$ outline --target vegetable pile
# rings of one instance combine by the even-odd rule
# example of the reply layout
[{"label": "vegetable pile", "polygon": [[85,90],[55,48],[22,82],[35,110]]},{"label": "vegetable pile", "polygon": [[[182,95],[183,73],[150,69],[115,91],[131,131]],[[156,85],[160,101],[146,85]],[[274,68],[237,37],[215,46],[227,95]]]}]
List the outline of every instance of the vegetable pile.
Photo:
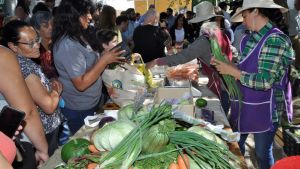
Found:
[{"label": "vegetable pile", "polygon": [[[92,140],[94,145],[87,146],[92,153],[79,157],[71,158],[63,169],[74,169],[79,166],[101,169],[177,169],[208,169],[212,168],[229,169],[237,168],[229,162],[233,160],[236,164],[239,163],[238,158],[229,151],[227,146],[224,141],[214,134],[198,126],[194,126],[186,130],[172,118],[172,111],[174,111],[171,104],[167,102],[163,102],[159,105],[154,105],[149,112],[140,114],[135,112],[126,114],[126,119],[118,120],[107,124],[102,128],[98,129],[93,135]],[[131,117],[132,113],[134,117],[139,114],[139,120],[133,121],[134,118],[127,118],[127,114]],[[122,109],[120,113],[125,112]],[[135,110],[129,107],[128,109]],[[105,152],[101,151],[104,148]]]}]

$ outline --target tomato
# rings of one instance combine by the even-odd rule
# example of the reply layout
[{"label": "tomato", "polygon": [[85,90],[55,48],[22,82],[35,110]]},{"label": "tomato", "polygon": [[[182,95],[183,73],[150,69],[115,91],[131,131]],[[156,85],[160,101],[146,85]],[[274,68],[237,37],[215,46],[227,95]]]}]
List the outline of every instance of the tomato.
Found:
[{"label": "tomato", "polygon": [[202,98],[198,98],[196,101],[196,103],[195,103],[198,108],[202,108],[206,106],[207,105],[207,101],[206,100]]}]

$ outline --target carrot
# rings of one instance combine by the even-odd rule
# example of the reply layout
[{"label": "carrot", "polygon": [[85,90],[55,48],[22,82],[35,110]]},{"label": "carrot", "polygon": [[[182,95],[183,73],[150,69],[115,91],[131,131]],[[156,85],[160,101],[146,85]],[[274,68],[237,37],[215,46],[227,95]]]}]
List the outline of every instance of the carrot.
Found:
[{"label": "carrot", "polygon": [[94,146],[96,145],[90,144],[88,147],[89,151],[92,153],[99,153],[100,151]]},{"label": "carrot", "polygon": [[177,161],[179,168],[180,169],[189,169],[190,168],[189,163],[188,157],[187,154],[179,154]]},{"label": "carrot", "polygon": [[95,169],[96,168],[98,164],[96,163],[90,163],[87,165],[87,169]]},{"label": "carrot", "polygon": [[178,164],[177,164],[173,162],[173,163],[170,164],[169,169],[179,169],[179,168]]}]

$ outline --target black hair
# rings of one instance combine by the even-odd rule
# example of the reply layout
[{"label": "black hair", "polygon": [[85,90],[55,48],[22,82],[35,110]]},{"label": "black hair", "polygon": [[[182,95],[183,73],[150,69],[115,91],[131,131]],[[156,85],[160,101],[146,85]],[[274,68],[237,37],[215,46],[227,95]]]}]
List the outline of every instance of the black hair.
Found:
[{"label": "black hair", "polygon": [[167,8],[167,11],[173,13],[173,9],[171,8]]},{"label": "black hair", "polygon": [[90,25],[89,25],[87,29],[83,30],[83,36],[88,43],[94,51],[97,51],[98,49],[99,44],[98,43],[96,39],[96,34],[97,30],[94,26]]},{"label": "black hair", "polygon": [[172,26],[175,30],[177,28],[178,20],[181,18],[183,18],[183,27],[185,28],[187,26],[187,22],[184,15],[183,14],[179,14],[176,18],[173,25]]},{"label": "black hair", "polygon": [[271,20],[272,24],[273,22],[277,28],[278,28],[286,34],[288,35],[288,28],[286,24],[285,23],[285,18],[280,10],[281,9],[272,9],[262,8],[258,10],[260,11],[260,12]]},{"label": "black hair", "polygon": [[121,10],[120,15],[127,15],[126,11],[122,11]]},{"label": "black hair", "polygon": [[[285,25],[285,20],[283,15],[281,11],[280,10],[280,9],[261,8],[257,8],[259,12],[260,13],[264,16],[268,18],[269,18],[270,21],[278,28],[286,34],[288,34],[288,28],[286,24]],[[248,10],[250,11],[251,12],[256,8],[252,8]]]},{"label": "black hair", "polygon": [[34,14],[39,11],[43,11],[50,12],[50,10],[45,3],[41,2],[37,3],[34,7],[32,11],[32,14]]},{"label": "black hair", "polygon": [[98,44],[98,50],[100,54],[103,50],[104,52],[104,48],[103,48],[102,44],[106,44],[108,45],[110,41],[112,41],[115,36],[117,36],[119,35],[115,32],[111,30],[105,29],[99,31],[97,31],[96,36],[96,37]]},{"label": "black hair", "polygon": [[54,8],[53,6],[52,12],[52,16],[55,16],[57,12],[57,8],[58,8],[56,5]]},{"label": "black hair", "polygon": [[127,22],[129,20],[127,16],[125,15],[121,15],[117,17],[116,20],[116,25],[121,25],[122,22]]},{"label": "black hair", "polygon": [[218,8],[215,8],[215,14],[217,15],[221,15],[219,16],[214,17],[210,20],[212,21],[216,21],[216,17],[221,17],[220,26],[221,29],[224,30],[225,30],[225,20],[224,15],[221,9],[220,11]]},{"label": "black hair", "polygon": [[25,3],[25,0],[18,0],[16,7],[17,9],[17,7],[21,7],[28,16],[30,13],[30,9],[28,5],[28,4]]},{"label": "black hair", "polygon": [[100,2],[99,2],[95,4],[95,10],[97,10],[101,11],[103,6],[104,5]]},{"label": "black hair", "polygon": [[129,8],[126,10],[126,14],[129,20],[135,21],[136,19],[136,14],[134,8]]},{"label": "black hair", "polygon": [[30,20],[30,24],[36,29],[40,29],[41,24],[46,23],[47,23],[52,19],[52,15],[50,11],[39,11],[37,12],[32,16]]},{"label": "black hair", "polygon": [[81,45],[86,46],[86,45],[81,38],[84,29],[81,24],[79,20],[80,17],[85,15],[89,13],[93,13],[94,8],[93,3],[89,0],[62,0],[60,4],[57,9],[56,13],[54,17],[53,23],[52,41],[53,45],[59,45],[55,42],[57,42],[62,38],[65,36],[69,36],[72,39],[79,42]]},{"label": "black hair", "polygon": [[127,14],[135,13],[135,12],[134,8],[128,8],[126,11]]},{"label": "black hair", "polygon": [[221,2],[217,5],[223,10],[225,9],[223,8],[227,8],[227,3],[225,2]]},{"label": "black hair", "polygon": [[31,26],[29,24],[23,21],[17,20],[13,20],[9,22],[3,27],[3,33],[2,37],[1,42],[2,45],[8,47],[8,43],[10,42],[16,44],[19,40],[20,38],[19,33],[21,28],[27,27]]},{"label": "black hair", "polygon": [[167,20],[168,16],[169,15],[165,12],[161,12],[160,15],[160,22],[165,21]]},{"label": "black hair", "polygon": [[102,9],[100,20],[99,25],[94,25],[98,28],[96,29],[109,29],[114,30],[116,25],[115,24],[115,20],[113,20],[116,16],[116,12],[115,8],[112,8],[114,7],[108,5],[104,5]]},{"label": "black hair", "polygon": [[187,11],[186,14],[188,15],[192,15],[192,17],[195,13],[192,11]]}]

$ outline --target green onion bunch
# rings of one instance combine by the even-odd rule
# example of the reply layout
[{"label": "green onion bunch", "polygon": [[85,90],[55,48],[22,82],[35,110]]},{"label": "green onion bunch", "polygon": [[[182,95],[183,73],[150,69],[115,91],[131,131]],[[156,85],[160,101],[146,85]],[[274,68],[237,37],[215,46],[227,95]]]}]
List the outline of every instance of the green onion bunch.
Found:
[{"label": "green onion bunch", "polygon": [[[242,95],[240,91],[238,86],[234,77],[230,75],[222,75],[224,81],[227,87],[227,89],[232,100],[238,99],[239,103],[239,108],[241,108]],[[210,42],[211,50],[213,55],[216,59],[225,63],[229,63],[230,65],[230,62],[227,57],[222,54],[221,49],[216,38],[210,38]]]},{"label": "green onion bunch", "polygon": [[230,162],[230,161],[234,161],[238,163],[240,163],[240,162],[236,160],[238,159],[235,155],[231,153],[229,149],[225,146],[209,140],[199,134],[187,131],[175,131],[170,134],[170,143],[177,145],[182,154],[182,150],[183,151],[194,160],[201,169],[235,169],[235,165],[234,167]]}]

